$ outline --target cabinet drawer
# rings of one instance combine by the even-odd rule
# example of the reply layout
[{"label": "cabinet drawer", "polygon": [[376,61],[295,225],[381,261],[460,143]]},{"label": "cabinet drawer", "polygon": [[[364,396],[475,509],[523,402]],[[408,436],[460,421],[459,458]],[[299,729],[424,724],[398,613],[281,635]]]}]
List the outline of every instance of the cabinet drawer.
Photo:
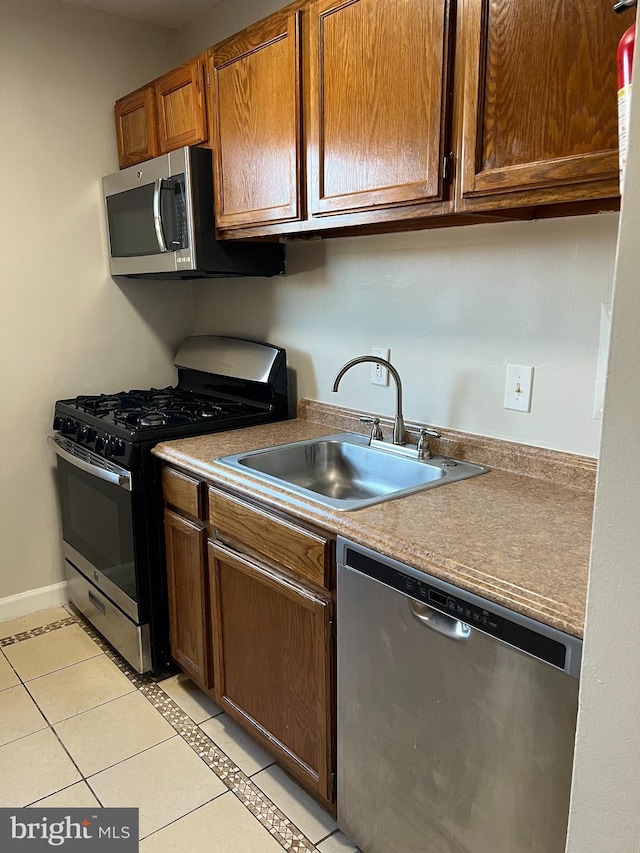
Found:
[{"label": "cabinet drawer", "polygon": [[195,518],[202,518],[202,500],[200,483],[175,469],[164,467],[162,473],[163,494],[165,502],[180,509]]},{"label": "cabinet drawer", "polygon": [[306,530],[294,524],[214,489],[209,489],[209,522],[223,541],[227,539],[240,544],[242,548],[261,555],[292,572],[300,577],[325,588],[331,588],[331,540],[323,535]]}]

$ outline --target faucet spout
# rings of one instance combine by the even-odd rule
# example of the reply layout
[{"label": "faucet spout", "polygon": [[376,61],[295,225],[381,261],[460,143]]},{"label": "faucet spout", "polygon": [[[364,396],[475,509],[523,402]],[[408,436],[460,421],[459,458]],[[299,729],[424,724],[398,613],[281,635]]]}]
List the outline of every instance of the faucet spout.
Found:
[{"label": "faucet spout", "polygon": [[390,373],[395,381],[396,391],[396,412],[394,421],[393,438],[393,444],[402,445],[406,444],[405,437],[405,429],[402,408],[402,385],[400,375],[393,365],[388,361],[378,357],[365,355],[350,360],[339,370],[334,380],[332,391],[337,393],[339,384],[342,378],[347,371],[354,366],[361,363],[371,363],[383,365]]}]

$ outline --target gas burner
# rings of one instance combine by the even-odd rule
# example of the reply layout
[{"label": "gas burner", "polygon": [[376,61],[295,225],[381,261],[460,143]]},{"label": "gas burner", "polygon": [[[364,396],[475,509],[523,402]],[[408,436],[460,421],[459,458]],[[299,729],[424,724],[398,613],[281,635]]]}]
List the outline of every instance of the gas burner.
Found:
[{"label": "gas burner", "polygon": [[114,412],[115,421],[120,421],[130,428],[135,429],[147,429],[186,424],[196,420],[189,412],[173,407],[160,410],[144,407]]},{"label": "gas burner", "polygon": [[136,424],[139,427],[152,427],[165,426],[168,420],[167,417],[164,413],[151,411],[146,414],[139,417]]},{"label": "gas burner", "polygon": [[149,406],[155,409],[164,409],[169,406],[175,406],[177,396],[175,393],[163,392],[153,392],[148,395],[146,402]]},{"label": "gas burner", "polygon": [[224,410],[220,406],[213,404],[199,408],[196,413],[197,419],[202,419],[204,420],[217,418],[224,415]]},{"label": "gas burner", "polygon": [[163,410],[162,413],[167,419],[167,424],[179,424],[193,422],[197,419],[194,414],[181,406],[174,405]]},{"label": "gas burner", "polygon": [[110,413],[124,408],[129,409],[135,406],[145,405],[143,399],[139,396],[135,396],[125,393],[120,393],[112,395],[79,396],[76,400],[77,407],[98,416],[102,417]]}]

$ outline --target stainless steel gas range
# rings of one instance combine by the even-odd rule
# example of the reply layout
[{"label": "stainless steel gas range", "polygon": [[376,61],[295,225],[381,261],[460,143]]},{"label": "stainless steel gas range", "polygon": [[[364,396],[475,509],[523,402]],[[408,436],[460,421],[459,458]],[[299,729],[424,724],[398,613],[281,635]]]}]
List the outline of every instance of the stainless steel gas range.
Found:
[{"label": "stainless steel gas range", "polygon": [[69,599],[136,670],[160,677],[172,669],[169,641],[166,573],[165,569],[160,464],[150,452],[159,441],[249,426],[289,418],[286,352],[269,344],[217,336],[198,336],[185,339],[177,352],[178,384],[172,387],[79,397],[55,403],[54,434],[47,439],[57,454],[58,489],[62,526],[64,560]]}]

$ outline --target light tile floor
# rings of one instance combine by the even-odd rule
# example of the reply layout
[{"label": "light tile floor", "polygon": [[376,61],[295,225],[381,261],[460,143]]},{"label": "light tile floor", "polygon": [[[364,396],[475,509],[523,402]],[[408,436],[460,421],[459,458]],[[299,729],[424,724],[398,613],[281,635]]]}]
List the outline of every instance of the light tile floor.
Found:
[{"label": "light tile floor", "polygon": [[337,828],[333,818],[273,762],[272,758],[184,675],[177,675],[158,684],[135,673],[90,627],[69,609],[59,607],[0,625],[0,807],[31,806],[73,807],[132,806],[139,808],[141,853],[209,853],[213,848],[229,853],[275,853],[285,850],[301,853],[353,853],[356,849]]}]

